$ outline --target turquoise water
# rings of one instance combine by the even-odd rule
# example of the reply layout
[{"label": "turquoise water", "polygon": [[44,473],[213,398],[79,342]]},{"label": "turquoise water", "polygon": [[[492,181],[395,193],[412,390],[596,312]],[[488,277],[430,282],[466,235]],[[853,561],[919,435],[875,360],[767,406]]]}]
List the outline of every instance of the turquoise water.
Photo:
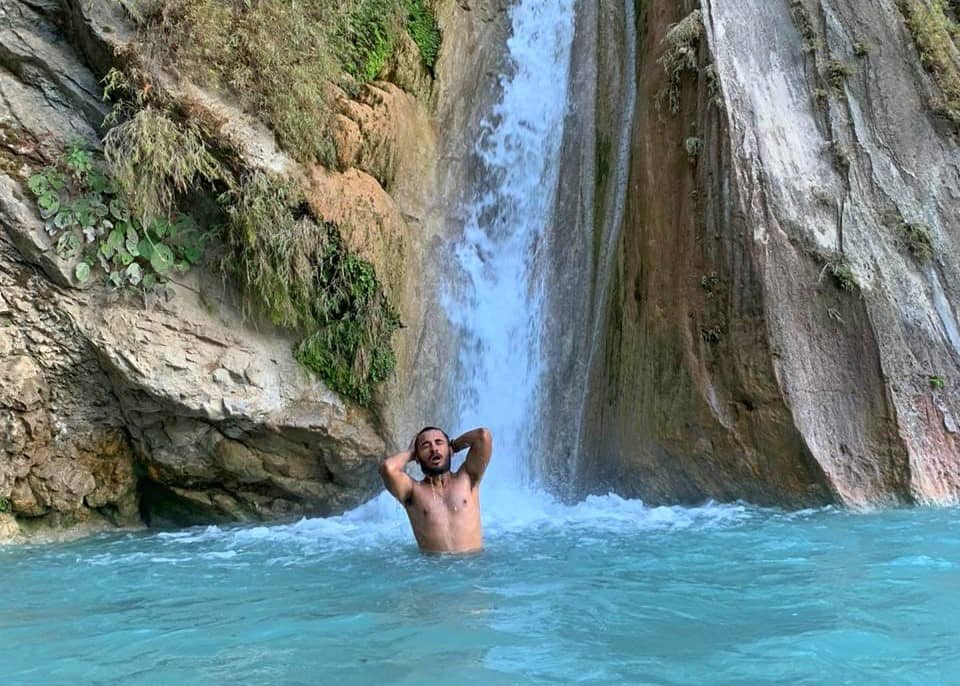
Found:
[{"label": "turquoise water", "polygon": [[402,514],[383,501],[343,517],[270,527],[201,528],[169,533],[142,532],[98,537],[66,545],[0,548],[0,684],[18,684],[636,684],[960,684],[960,521],[955,510],[918,510],[860,514],[828,510],[790,514],[742,506],[650,509],[609,495],[571,507],[549,505],[487,520],[487,550],[472,557],[433,557],[417,554]]}]

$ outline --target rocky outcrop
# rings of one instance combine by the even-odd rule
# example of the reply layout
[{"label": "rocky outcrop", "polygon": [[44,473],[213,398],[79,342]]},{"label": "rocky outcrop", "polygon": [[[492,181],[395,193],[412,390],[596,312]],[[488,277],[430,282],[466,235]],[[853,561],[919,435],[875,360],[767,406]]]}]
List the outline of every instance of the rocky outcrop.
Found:
[{"label": "rocky outcrop", "polygon": [[[368,412],[348,405],[301,370],[290,354],[291,340],[243,321],[218,278],[198,275],[178,286],[176,296],[163,306],[148,310],[128,298],[110,298],[98,289],[79,291],[55,287],[6,242],[2,265],[3,362],[5,439],[0,474],[0,491],[26,531],[45,525],[60,528],[73,522],[104,525],[137,523],[136,487],[140,484],[140,510],[149,524],[173,524],[242,520],[343,511],[373,494],[376,464],[385,447]],[[7,236],[19,231],[43,234],[41,221],[21,211],[19,224],[6,223]],[[6,196],[5,210],[24,202],[15,192]]]},{"label": "rocky outcrop", "polygon": [[[655,502],[742,498],[761,503],[796,506],[836,502],[854,506],[902,503],[954,503],[960,500],[960,448],[957,422],[959,377],[956,137],[951,125],[935,111],[938,86],[924,70],[898,4],[892,0],[731,3],[726,0],[673,3],[651,1],[642,14],[628,191],[611,271],[597,270],[597,283],[609,279],[610,289],[597,289],[589,306],[602,310],[605,321],[588,380],[589,396],[578,434],[581,455],[574,478],[592,489],[610,488]],[[599,21],[600,32],[616,37],[612,21]],[[598,222],[579,220],[589,236]],[[585,58],[603,66],[602,54]]]},{"label": "rocky outcrop", "polygon": [[18,538],[31,534],[44,537],[57,536],[57,530],[71,528],[79,533],[116,525],[131,525],[138,522],[134,457],[106,377],[94,360],[93,352],[61,305],[62,292],[26,264],[4,236],[0,244],[0,502],[6,519],[5,538]]},{"label": "rocky outcrop", "polygon": [[337,113],[333,131],[337,146],[336,168],[304,167],[279,148],[270,130],[222,96],[170,73],[157,73],[153,88],[159,89],[238,165],[298,180],[314,217],[337,225],[348,248],[375,265],[405,326],[394,337],[398,367],[370,411],[343,400],[300,367],[292,357],[293,334],[243,316],[235,292],[215,268],[176,277],[173,299],[153,299],[146,308],[137,296],[121,296],[98,286],[80,288],[70,263],[60,259],[24,185],[30,174],[55,160],[68,142],[97,149],[106,113],[97,79],[113,66],[136,57],[136,33],[127,14],[132,6],[85,0],[42,4],[0,0],[0,333],[0,541],[76,535],[106,527],[260,520],[342,512],[374,494],[379,485],[375,467],[386,448],[406,443],[408,433],[450,407],[435,383],[437,372],[455,356],[455,342],[439,310],[439,290],[428,275],[440,265],[446,227],[457,204],[451,192],[469,172],[473,140],[461,135],[438,135],[447,125],[475,124],[498,85],[490,65],[499,53],[476,41],[502,40],[506,29],[504,8],[483,3],[471,8],[450,2],[435,4],[442,31],[456,45],[460,36],[472,39],[467,49],[444,51],[431,74],[421,65],[416,47],[405,34],[385,75],[392,81],[367,84],[353,98],[330,86]]}]

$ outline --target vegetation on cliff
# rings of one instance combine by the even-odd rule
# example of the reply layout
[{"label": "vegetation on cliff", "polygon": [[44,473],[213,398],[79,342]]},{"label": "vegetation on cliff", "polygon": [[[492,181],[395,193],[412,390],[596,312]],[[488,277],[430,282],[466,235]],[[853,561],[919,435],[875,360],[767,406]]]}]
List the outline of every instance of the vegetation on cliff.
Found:
[{"label": "vegetation on cliff", "polygon": [[899,0],[898,4],[917,48],[922,65],[933,75],[942,93],[942,98],[934,105],[937,111],[956,125],[960,125],[960,70],[957,41],[960,36],[960,25],[957,20],[958,4],[951,0]]},{"label": "vegetation on cliff", "polygon": [[680,106],[680,82],[684,73],[698,73],[698,46],[703,34],[703,22],[701,10],[695,10],[681,20],[663,37],[664,53],[658,60],[667,75],[668,83],[656,96],[656,103],[659,111],[667,101],[671,114],[678,114]]},{"label": "vegetation on cliff", "polygon": [[[335,165],[336,154],[330,124],[339,87],[349,93],[383,72],[404,30],[418,47],[425,67],[432,69],[441,39],[432,10],[421,0],[326,0],[301,6],[275,0],[226,4],[212,0],[165,0],[137,19],[142,31],[137,46],[103,80],[105,98],[113,103],[101,157],[77,145],[29,180],[61,258],[75,261],[74,276],[83,284],[101,272],[112,287],[153,292],[171,275],[204,261],[204,247],[215,242],[224,270],[237,280],[248,310],[299,334],[293,355],[334,390],[364,406],[372,400],[375,386],[394,369],[391,336],[400,324],[398,314],[387,298],[373,266],[346,248],[337,226],[310,216],[296,182],[246,168],[203,121],[198,121],[162,87],[170,72],[228,96],[272,128],[280,147],[304,164]],[[204,206],[204,227],[189,215],[198,205]]]},{"label": "vegetation on cliff", "polygon": [[328,0],[292,4],[283,0],[261,0],[257,2],[224,3],[217,0],[163,0],[154,12],[140,19],[149,55],[160,64],[168,65],[201,84],[227,93],[272,128],[281,147],[302,162],[320,161],[331,168],[335,163],[335,151],[329,121],[334,112],[332,83],[351,93],[361,84],[374,79],[383,71],[394,52],[400,32],[407,31],[418,46],[425,66],[432,69],[438,53],[441,38],[434,14],[423,0]]},{"label": "vegetation on cliff", "polygon": [[334,224],[313,222],[304,210],[299,217],[290,210],[304,206],[296,186],[258,172],[244,179],[228,205],[225,269],[238,279],[250,304],[268,315],[275,324],[300,331],[304,336],[294,351],[299,362],[319,374],[331,388],[363,405],[370,403],[375,385],[386,378],[395,366],[390,340],[399,323],[398,315],[387,299],[372,265],[346,249]]},{"label": "vegetation on cliff", "polygon": [[47,220],[47,230],[55,240],[58,255],[65,260],[75,260],[74,275],[80,284],[88,282],[97,266],[102,268],[109,284],[116,288],[139,287],[151,293],[171,271],[185,271],[201,260],[206,236],[189,215],[177,214],[173,210],[148,216],[131,213],[125,194],[91,153],[74,145],[55,165],[49,166],[29,178],[28,186],[35,196],[41,216]]}]

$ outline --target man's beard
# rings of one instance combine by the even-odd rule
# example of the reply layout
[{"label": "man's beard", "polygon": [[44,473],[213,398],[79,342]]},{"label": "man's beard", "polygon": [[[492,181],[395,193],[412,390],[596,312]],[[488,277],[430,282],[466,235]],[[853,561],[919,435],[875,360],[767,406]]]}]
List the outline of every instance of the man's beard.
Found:
[{"label": "man's beard", "polygon": [[427,476],[434,477],[442,475],[449,472],[451,467],[452,457],[448,456],[444,462],[439,466],[435,467],[427,463],[421,462],[420,466],[423,473]]}]

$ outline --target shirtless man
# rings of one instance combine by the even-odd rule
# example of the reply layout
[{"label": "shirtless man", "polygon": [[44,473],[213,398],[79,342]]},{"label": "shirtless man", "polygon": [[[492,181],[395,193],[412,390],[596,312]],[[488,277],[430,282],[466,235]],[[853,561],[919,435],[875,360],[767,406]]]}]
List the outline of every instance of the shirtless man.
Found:
[{"label": "shirtless man", "polygon": [[[479,484],[492,455],[492,439],[488,428],[478,428],[467,432],[451,441],[443,431],[435,427],[426,427],[416,435],[409,449],[386,458],[380,468],[380,474],[388,491],[405,506],[419,548],[425,552],[452,552],[461,553],[479,551],[483,546],[479,501]],[[404,466],[413,459],[417,460],[425,476],[418,483],[405,473]],[[469,451],[461,468],[455,473],[450,472],[452,454],[469,447]]]}]

